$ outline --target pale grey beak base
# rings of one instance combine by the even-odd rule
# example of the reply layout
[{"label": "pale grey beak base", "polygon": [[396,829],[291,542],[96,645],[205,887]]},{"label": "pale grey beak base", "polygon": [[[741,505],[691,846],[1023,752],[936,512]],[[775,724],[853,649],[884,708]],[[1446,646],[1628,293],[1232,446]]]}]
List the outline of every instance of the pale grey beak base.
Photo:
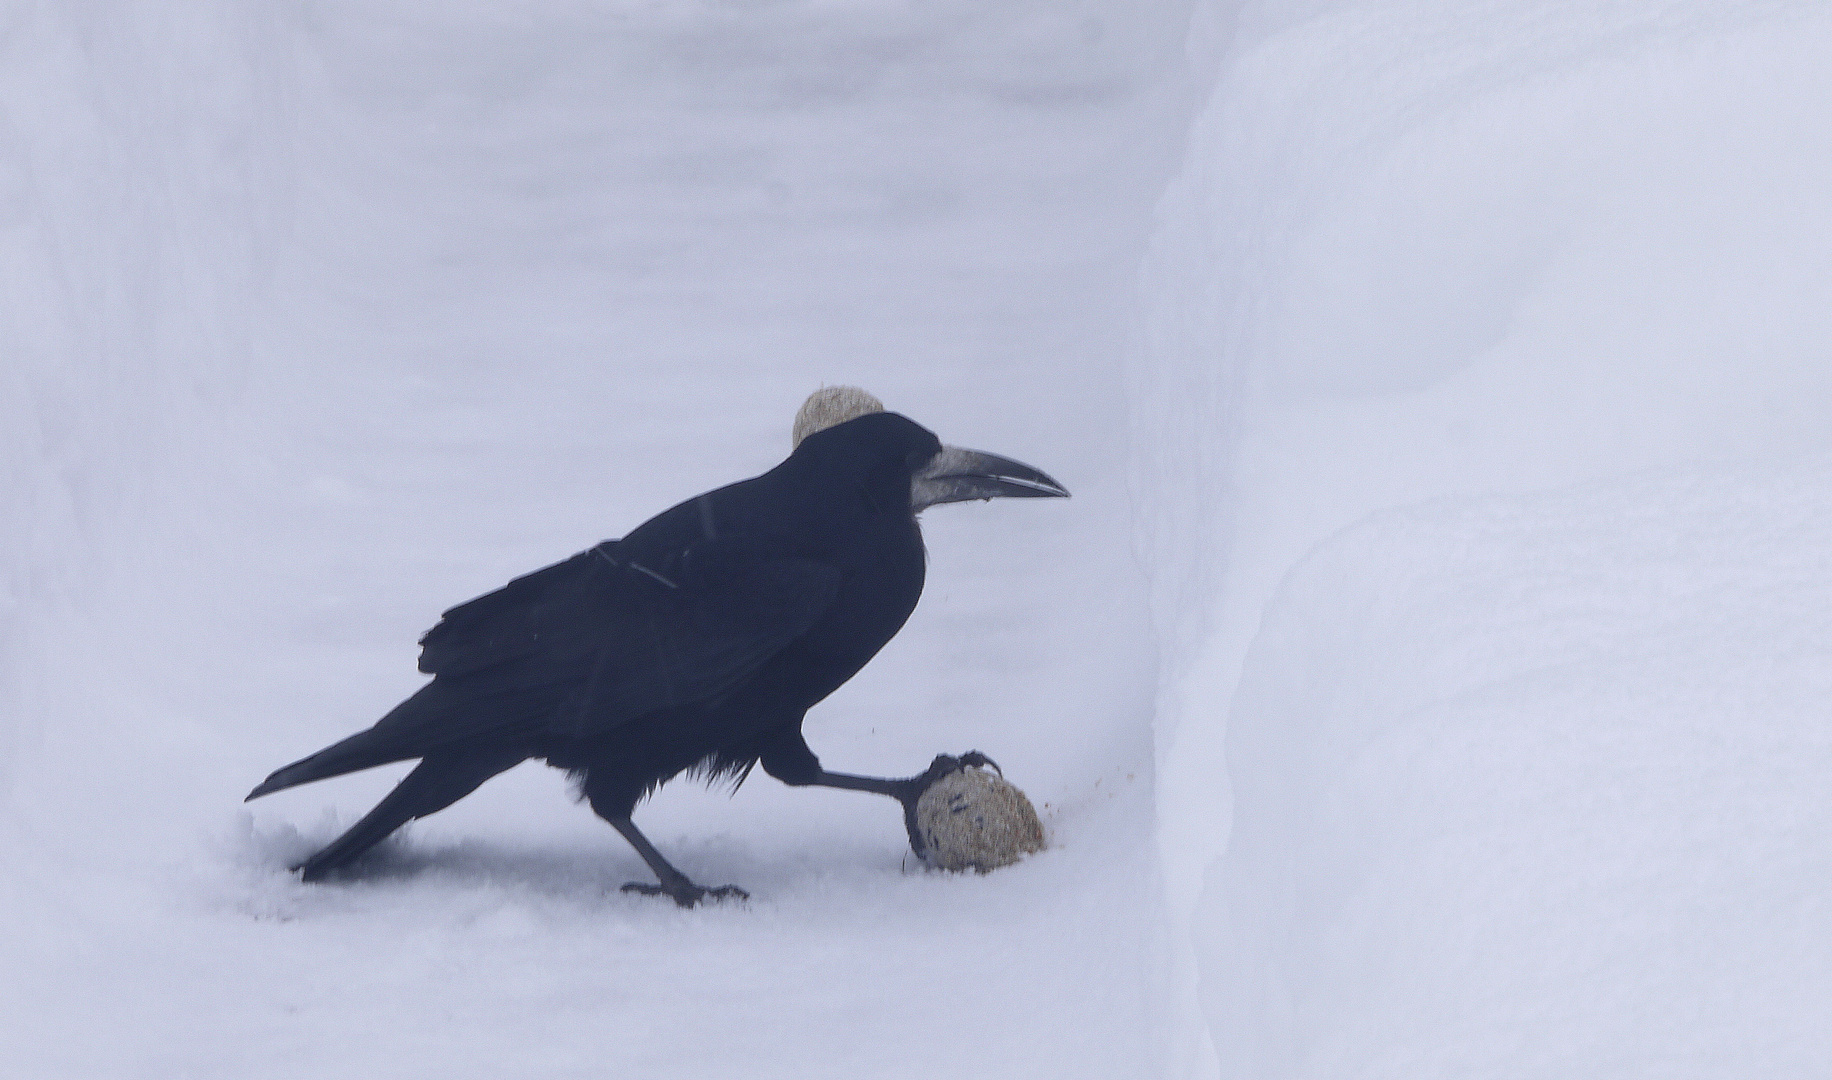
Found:
[{"label": "pale grey beak base", "polygon": [[1068,497],[1070,493],[1063,486],[1041,471],[1017,461],[994,454],[945,445],[931,463],[912,477],[911,501],[913,513],[943,503],[1009,497],[1031,498],[1046,497]]}]

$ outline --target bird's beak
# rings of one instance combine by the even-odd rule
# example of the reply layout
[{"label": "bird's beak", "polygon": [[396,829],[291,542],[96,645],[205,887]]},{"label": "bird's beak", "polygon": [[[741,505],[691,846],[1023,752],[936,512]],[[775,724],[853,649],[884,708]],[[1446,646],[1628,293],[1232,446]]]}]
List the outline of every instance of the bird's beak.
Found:
[{"label": "bird's beak", "polygon": [[995,454],[945,445],[931,462],[912,476],[912,510],[918,512],[935,504],[1003,497],[1068,497],[1070,492],[1048,475],[1030,466]]}]

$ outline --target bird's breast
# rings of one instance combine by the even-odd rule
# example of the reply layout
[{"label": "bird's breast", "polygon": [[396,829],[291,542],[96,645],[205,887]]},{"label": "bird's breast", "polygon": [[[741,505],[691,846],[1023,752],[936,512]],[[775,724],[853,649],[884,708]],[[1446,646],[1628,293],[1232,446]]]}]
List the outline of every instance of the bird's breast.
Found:
[{"label": "bird's breast", "polygon": [[827,614],[781,657],[783,672],[808,691],[805,708],[826,697],[865,666],[904,625],[920,598],[924,579],[924,558],[919,542],[911,548],[892,549],[898,557],[867,560],[850,567]]}]

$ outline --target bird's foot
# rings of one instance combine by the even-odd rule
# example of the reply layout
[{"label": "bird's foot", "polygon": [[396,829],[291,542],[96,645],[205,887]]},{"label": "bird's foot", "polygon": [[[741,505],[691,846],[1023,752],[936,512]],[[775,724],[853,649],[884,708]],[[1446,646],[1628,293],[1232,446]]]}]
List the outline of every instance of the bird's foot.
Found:
[{"label": "bird's foot", "polygon": [[710,888],[687,882],[671,887],[662,884],[632,881],[622,885],[621,891],[627,893],[638,893],[651,896],[668,895],[682,908],[691,908],[707,897],[722,900],[728,899],[749,900],[749,893],[733,884]]},{"label": "bird's foot", "polygon": [[920,835],[917,820],[917,805],[924,792],[936,782],[966,768],[980,768],[989,766],[1002,776],[1002,771],[995,761],[975,749],[958,756],[938,754],[924,772],[899,782],[899,789],[896,796],[903,805],[907,832],[912,850],[919,858],[927,859],[926,845]]},{"label": "bird's foot", "polygon": [[938,754],[926,771],[910,780],[918,783],[917,797],[929,786],[941,779],[967,768],[991,767],[1002,776],[1002,770],[991,758],[976,750],[967,752],[957,757],[945,754]]}]

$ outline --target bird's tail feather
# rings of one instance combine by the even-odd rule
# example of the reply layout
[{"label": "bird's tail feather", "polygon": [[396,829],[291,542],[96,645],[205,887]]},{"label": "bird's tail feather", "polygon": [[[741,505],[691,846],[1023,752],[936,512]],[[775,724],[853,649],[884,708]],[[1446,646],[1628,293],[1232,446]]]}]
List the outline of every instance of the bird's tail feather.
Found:
[{"label": "bird's tail feather", "polygon": [[521,762],[527,755],[499,747],[480,750],[458,751],[429,755],[390,792],[376,807],[332,843],[295,869],[302,871],[302,880],[315,881],[356,859],[407,821],[437,812],[473,791],[489,778]]},{"label": "bird's tail feather", "polygon": [[[425,757],[439,748],[461,741],[464,734],[449,723],[456,707],[468,703],[463,694],[456,696],[436,679],[399,704],[374,725],[276,771],[248,794],[246,802],[293,786],[395,762]],[[486,709],[472,708],[486,720],[495,719],[496,713]]]},{"label": "bird's tail feather", "polygon": [[396,740],[378,736],[376,730],[372,728],[358,733],[274,772],[245,797],[246,802],[296,785],[422,756],[425,750],[402,747]]}]

